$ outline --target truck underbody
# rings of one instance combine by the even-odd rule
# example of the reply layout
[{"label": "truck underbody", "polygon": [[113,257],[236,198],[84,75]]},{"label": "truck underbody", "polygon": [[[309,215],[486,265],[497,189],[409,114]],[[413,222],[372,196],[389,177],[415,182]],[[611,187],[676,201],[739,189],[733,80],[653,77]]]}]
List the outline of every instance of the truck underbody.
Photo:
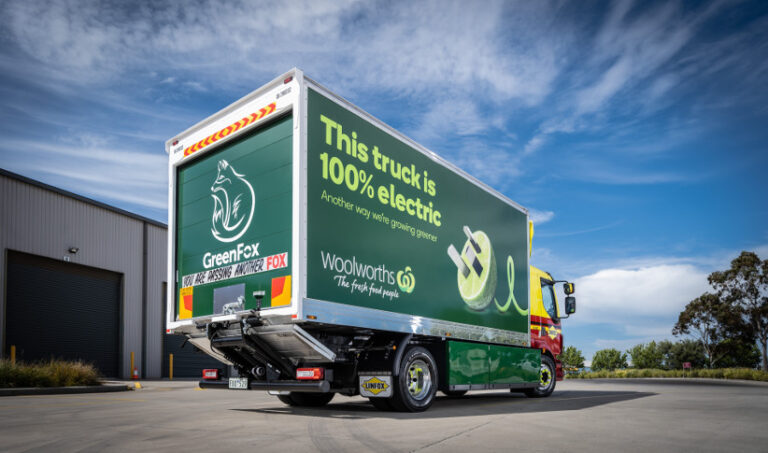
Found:
[{"label": "truck underbody", "polygon": [[[294,405],[319,405],[329,401],[335,393],[350,396],[361,394],[361,377],[371,376],[374,381],[383,379],[381,388],[393,386],[393,390],[380,393],[390,397],[366,394],[377,407],[385,409],[419,411],[428,408],[438,390],[450,395],[460,395],[469,390],[506,389],[525,392],[533,396],[549,394],[554,387],[542,389],[540,381],[524,382],[520,379],[492,382],[487,379],[456,381],[455,372],[470,374],[472,370],[463,370],[458,362],[467,352],[456,352],[457,341],[445,338],[316,323],[293,323],[281,317],[273,319],[256,314],[236,321],[214,322],[196,326],[188,335],[191,343],[225,363],[233,365],[239,376],[240,388],[274,392],[284,401]],[[228,379],[204,379],[199,383],[202,388],[233,388]],[[411,363],[403,363],[406,355],[413,351],[422,351],[421,370],[413,373]],[[529,358],[540,354],[540,350],[499,345],[493,347],[525,351]],[[487,348],[489,344],[461,342],[463,349],[469,348],[470,357],[476,348]],[[470,360],[483,361],[488,359],[481,354]],[[328,394],[324,396],[295,396],[299,394]],[[306,377],[300,377],[300,372],[309,370]]]}]

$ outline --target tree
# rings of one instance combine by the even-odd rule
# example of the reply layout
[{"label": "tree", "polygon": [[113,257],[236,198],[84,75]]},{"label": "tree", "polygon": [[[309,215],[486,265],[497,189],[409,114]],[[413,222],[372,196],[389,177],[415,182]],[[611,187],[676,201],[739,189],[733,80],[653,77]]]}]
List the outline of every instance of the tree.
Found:
[{"label": "tree", "polygon": [[682,369],[683,363],[689,362],[693,368],[704,368],[708,362],[703,348],[701,342],[690,339],[684,339],[674,343],[667,340],[660,342],[658,348],[663,357],[663,365],[665,369]]},{"label": "tree", "polygon": [[709,282],[715,289],[720,298],[733,306],[746,324],[750,327],[761,348],[763,371],[768,371],[768,353],[766,349],[768,345],[768,260],[760,260],[756,253],[743,251],[739,256],[731,262],[731,268],[725,271],[712,273],[709,277]]},{"label": "tree", "polygon": [[632,359],[633,367],[641,369],[662,369],[664,356],[661,350],[657,345],[655,341],[652,341],[646,345],[644,344],[639,344],[635,346],[628,351]]},{"label": "tree", "polygon": [[568,346],[561,353],[559,357],[564,366],[568,368],[578,368],[576,369],[584,368],[584,358],[581,351],[573,346]]},{"label": "tree", "polygon": [[611,371],[620,368],[627,368],[627,354],[619,351],[613,348],[598,350],[593,357],[591,368],[596,371],[601,370],[607,370]]},{"label": "tree", "polygon": [[740,317],[733,307],[715,294],[706,293],[687,304],[684,310],[680,313],[679,318],[673,329],[673,335],[693,335],[701,344],[705,352],[710,368],[714,368],[715,364],[727,354],[730,350],[722,343],[728,339],[735,341],[748,341],[749,329],[746,329]]},{"label": "tree", "polygon": [[727,351],[723,358],[719,361],[718,366],[723,368],[730,367],[756,368],[760,366],[761,358],[761,353],[755,342],[734,341],[729,339],[723,342],[723,348]]}]

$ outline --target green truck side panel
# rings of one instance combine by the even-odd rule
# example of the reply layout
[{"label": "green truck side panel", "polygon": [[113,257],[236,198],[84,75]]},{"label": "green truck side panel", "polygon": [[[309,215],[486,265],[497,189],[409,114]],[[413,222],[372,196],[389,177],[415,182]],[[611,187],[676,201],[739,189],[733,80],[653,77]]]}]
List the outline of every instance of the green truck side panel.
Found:
[{"label": "green truck side panel", "polygon": [[[238,248],[238,244],[250,245],[258,243],[259,257],[266,257],[288,251],[287,267],[195,286],[193,290],[193,317],[214,315],[214,289],[244,284],[245,309],[255,308],[257,302],[252,296],[253,291],[266,290],[262,305],[269,308],[271,301],[271,278],[290,275],[290,262],[294,259],[291,247],[292,223],[292,120],[290,115],[262,127],[247,136],[180,167],[177,174],[176,267],[179,277],[176,287],[176,312],[178,316],[179,292],[183,286],[183,276],[191,275],[214,268],[247,262],[256,256],[206,268],[202,263],[206,253],[216,254]],[[224,174],[233,187],[246,187],[236,180],[241,177],[252,186],[256,201],[251,223],[242,236],[230,242],[217,241],[212,232],[214,207],[212,187],[221,171],[219,164],[225,160],[236,174]],[[234,208],[237,189],[233,189],[227,195],[230,199],[230,207]],[[242,202],[238,209],[251,208]]]},{"label": "green truck side panel", "polygon": [[489,345],[489,384],[509,384],[539,382],[540,364],[541,357],[540,350],[498,345]]},{"label": "green truck side panel", "polygon": [[[527,219],[525,214],[349,110],[309,88],[307,143],[307,298],[516,332],[528,337]],[[477,292],[462,284],[465,293],[487,296],[462,298],[457,267],[446,252],[451,244],[462,253],[467,240],[463,226],[487,235],[493,251],[486,266],[488,278]],[[511,291],[521,311],[508,303]],[[486,304],[475,302],[478,298],[487,300]]]},{"label": "green truck side panel", "polygon": [[474,343],[454,341],[448,341],[448,385],[515,384],[537,382],[539,379],[540,353],[539,349],[532,349],[509,346]]},{"label": "green truck side panel", "polygon": [[485,344],[462,342],[450,341],[448,344],[448,381],[450,385],[488,384],[489,380],[489,345]]}]

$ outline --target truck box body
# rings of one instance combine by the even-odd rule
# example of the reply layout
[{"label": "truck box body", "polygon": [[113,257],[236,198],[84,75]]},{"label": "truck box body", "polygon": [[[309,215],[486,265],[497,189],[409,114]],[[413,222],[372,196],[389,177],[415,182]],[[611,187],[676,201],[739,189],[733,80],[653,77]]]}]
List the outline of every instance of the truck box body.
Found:
[{"label": "truck box body", "polygon": [[[169,230],[171,234],[169,257],[168,331],[187,334],[195,345],[226,362],[200,333],[208,323],[233,323],[257,313],[279,336],[294,335],[314,350],[314,361],[334,361],[336,354],[307,332],[329,325],[483,343],[481,347],[464,347],[452,340],[450,357],[454,379],[470,384],[463,372],[472,373],[475,365],[460,364],[463,349],[476,356],[487,352],[484,382],[492,382],[489,357],[503,356],[506,351],[486,345],[514,345],[514,361],[529,363],[512,380],[536,381],[539,357],[530,348],[529,279],[529,224],[526,210],[386,125],[306,77],[294,69],[167,142],[170,159]],[[279,348],[277,337],[264,333],[263,339],[290,358],[290,347]]]}]

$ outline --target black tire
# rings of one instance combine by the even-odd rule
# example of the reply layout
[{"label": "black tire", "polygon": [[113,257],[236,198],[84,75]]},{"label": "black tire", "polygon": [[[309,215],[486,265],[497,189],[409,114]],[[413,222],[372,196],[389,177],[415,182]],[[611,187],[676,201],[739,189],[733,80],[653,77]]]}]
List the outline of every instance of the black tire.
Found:
[{"label": "black tire", "polygon": [[407,350],[402,359],[393,391],[393,397],[390,402],[395,410],[407,412],[419,412],[427,410],[434,401],[438,383],[437,365],[432,355],[426,348],[416,346]]},{"label": "black tire", "polygon": [[548,356],[542,354],[540,373],[540,384],[535,388],[527,389],[523,392],[529,397],[546,397],[552,394],[555,388],[556,382],[556,368],[554,360]]},{"label": "black tire", "polygon": [[391,402],[391,398],[369,398],[369,400],[376,409],[380,411],[392,411],[393,409]]},{"label": "black tire", "polygon": [[280,394],[276,396],[280,401],[289,406],[295,406],[297,405],[293,399],[292,400],[291,395],[287,394]]},{"label": "black tire", "polygon": [[287,395],[277,395],[279,400],[290,406],[303,407],[319,407],[324,406],[330,402],[336,394],[334,393],[316,393],[296,392],[292,392]]},{"label": "black tire", "polygon": [[449,397],[454,398],[458,398],[464,396],[467,392],[467,390],[445,390],[441,392]]}]

